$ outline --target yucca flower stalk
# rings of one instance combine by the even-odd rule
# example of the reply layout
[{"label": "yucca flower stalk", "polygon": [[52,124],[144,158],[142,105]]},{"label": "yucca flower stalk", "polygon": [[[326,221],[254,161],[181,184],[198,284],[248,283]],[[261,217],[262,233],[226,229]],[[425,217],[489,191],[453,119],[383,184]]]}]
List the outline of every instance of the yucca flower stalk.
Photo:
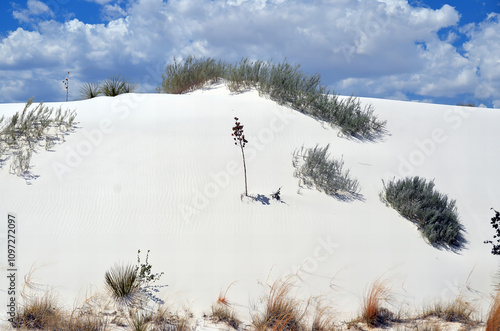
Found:
[{"label": "yucca flower stalk", "polygon": [[239,122],[237,117],[235,117],[235,125],[232,129],[233,131],[232,135],[236,145],[240,147],[242,154],[244,168],[245,186],[245,196],[248,196],[247,185],[246,163],[245,159],[244,148],[246,144],[248,142],[245,137],[243,130],[243,125]]}]

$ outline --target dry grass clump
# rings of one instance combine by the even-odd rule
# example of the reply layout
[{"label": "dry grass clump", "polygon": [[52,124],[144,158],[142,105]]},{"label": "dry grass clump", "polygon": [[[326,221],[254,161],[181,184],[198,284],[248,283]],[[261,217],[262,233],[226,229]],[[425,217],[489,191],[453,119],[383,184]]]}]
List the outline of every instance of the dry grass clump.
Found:
[{"label": "dry grass clump", "polygon": [[191,322],[192,314],[187,310],[183,315],[177,314],[172,313],[165,305],[161,305],[153,315],[150,324],[151,328],[156,331],[192,331]]},{"label": "dry grass clump", "polygon": [[306,309],[301,308],[302,305],[300,301],[290,296],[290,293],[294,285],[291,278],[286,278],[288,279],[275,281],[270,290],[270,293],[267,299],[266,308],[264,312],[253,317],[252,323],[256,330],[278,330],[282,331],[286,330],[293,331],[306,330],[302,322]]},{"label": "dry grass clump", "polygon": [[237,330],[241,322],[237,317],[235,312],[231,305],[227,299],[227,293],[229,289],[234,283],[231,283],[224,292],[221,291],[216,302],[211,306],[211,317],[217,322],[222,322],[227,324]]},{"label": "dry grass clump", "polygon": [[392,319],[393,315],[390,311],[383,307],[381,303],[390,301],[390,290],[387,285],[387,282],[383,280],[377,279],[370,287],[363,299],[362,309],[361,320],[370,326],[377,326],[386,324],[390,320]]},{"label": "dry grass clump", "polygon": [[17,316],[13,318],[12,326],[16,328],[25,327],[29,329],[43,329],[59,325],[62,320],[62,314],[60,309],[57,305],[56,299],[50,295],[45,295],[41,297],[37,296],[32,298],[29,298],[25,304],[21,306]]},{"label": "dry grass clump", "polygon": [[462,323],[469,324],[474,322],[473,317],[474,313],[476,312],[474,308],[470,303],[465,300],[463,296],[459,295],[452,301],[448,302],[438,302],[429,307],[424,310],[423,317],[428,317],[433,316],[444,320],[450,322],[458,322]]},{"label": "dry grass clump", "polygon": [[490,309],[488,313],[486,324],[486,331],[495,331],[500,330],[500,290],[496,295],[494,299]]},{"label": "dry grass clump", "polygon": [[316,309],[312,323],[311,331],[332,331],[336,329],[334,318],[334,315],[330,307],[318,305]]},{"label": "dry grass clump", "polygon": [[150,313],[143,310],[131,309],[130,308],[128,318],[127,318],[130,329],[136,331],[147,331],[149,327],[149,323],[153,320],[153,315]]}]

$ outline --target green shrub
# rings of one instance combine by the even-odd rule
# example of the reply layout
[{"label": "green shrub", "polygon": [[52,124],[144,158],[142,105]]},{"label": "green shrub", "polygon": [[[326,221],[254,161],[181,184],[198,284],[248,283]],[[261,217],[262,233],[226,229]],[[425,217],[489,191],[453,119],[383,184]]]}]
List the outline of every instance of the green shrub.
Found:
[{"label": "green shrub", "polygon": [[382,193],[382,199],[386,201],[389,205],[410,221],[415,222],[425,238],[433,245],[446,245],[454,247],[459,247],[463,242],[463,238],[461,233],[464,229],[459,220],[455,200],[450,200],[447,195],[434,190],[434,181],[427,182],[424,178],[416,176],[397,180],[393,180],[384,185],[384,190]]},{"label": "green shrub", "polygon": [[227,75],[227,66],[225,63],[209,58],[196,59],[195,57],[189,56],[183,61],[179,62],[174,58],[173,64],[168,64],[162,77],[162,84],[157,88],[157,92],[161,92],[173,94],[180,94],[189,92],[202,87],[209,82],[211,83],[216,82],[221,78],[225,78]]},{"label": "green shrub", "polygon": [[76,115],[75,111],[66,110],[64,113],[61,108],[55,110],[46,106],[41,102],[36,106],[32,107],[33,103],[33,98],[29,99],[21,112],[16,112],[10,119],[4,117],[0,118],[0,157],[2,154],[9,155],[11,162],[11,173],[28,178],[30,178],[29,170],[31,157],[33,152],[39,146],[41,141],[45,141],[45,149],[50,150],[54,145],[55,140],[58,140],[58,135],[72,129]]},{"label": "green shrub", "polygon": [[245,59],[234,65],[229,65],[223,62],[208,58],[197,59],[190,56],[186,60],[179,62],[174,59],[174,63],[167,66],[162,76],[162,84],[157,88],[158,92],[181,94],[203,87],[206,83],[212,83],[224,79],[229,89],[234,92],[239,92],[251,88],[256,88],[260,94],[267,95],[274,101],[327,122],[333,126],[338,126],[345,135],[362,139],[372,139],[382,134],[385,130],[386,122],[378,119],[371,105],[362,107],[359,99],[352,97],[342,100],[334,93],[321,84],[321,78],[319,74],[308,76],[301,71],[299,65],[292,65],[286,62],[274,64],[270,62],[252,61]]},{"label": "green shrub", "polygon": [[343,160],[332,159],[328,153],[329,145],[323,148],[317,145],[313,148],[304,149],[304,147],[294,152],[294,158],[293,163],[296,168],[294,175],[302,180],[305,185],[310,186],[314,186],[319,190],[324,192],[329,195],[340,197],[356,196],[359,191],[359,182],[355,179],[351,178],[349,171],[343,169],[344,164]]}]

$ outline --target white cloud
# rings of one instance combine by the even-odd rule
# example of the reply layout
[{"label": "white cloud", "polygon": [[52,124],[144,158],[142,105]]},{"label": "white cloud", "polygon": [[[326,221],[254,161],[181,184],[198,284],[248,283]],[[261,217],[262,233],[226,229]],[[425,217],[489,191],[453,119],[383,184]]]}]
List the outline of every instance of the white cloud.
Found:
[{"label": "white cloud", "polygon": [[110,74],[124,74],[149,89],[157,84],[165,64],[174,56],[181,57],[189,55],[208,56],[233,61],[245,58],[281,61],[287,56],[289,62],[302,64],[303,71],[321,73],[324,81],[343,93],[405,99],[408,94],[421,95],[425,98],[451,97],[464,93],[483,95],[488,98],[496,94],[489,89],[500,82],[500,67],[497,61],[500,47],[498,19],[494,15],[478,26],[469,26],[463,31],[470,39],[466,46],[466,55],[460,55],[452,44],[457,36],[451,32],[446,40],[440,40],[437,33],[441,28],[458,25],[460,15],[453,7],[446,5],[437,10],[412,6],[403,0],[366,0],[362,1],[338,0],[333,3],[327,0],[318,0],[314,2],[295,0],[219,0],[211,1],[179,0],[130,0],[125,7],[115,0],[88,0],[103,5],[102,14],[110,20],[108,24],[85,24],[77,19],[62,23],[51,21],[39,23],[37,31],[29,32],[21,29],[11,34],[0,43],[0,70],[11,68],[51,67],[55,77],[71,69],[75,78],[84,81],[101,79]]},{"label": "white cloud", "polygon": [[50,8],[44,3],[40,1],[36,0],[27,0],[27,8],[13,11],[13,17],[17,19],[21,23],[33,23],[33,16],[38,16],[43,14],[50,17],[54,17],[54,15]]}]

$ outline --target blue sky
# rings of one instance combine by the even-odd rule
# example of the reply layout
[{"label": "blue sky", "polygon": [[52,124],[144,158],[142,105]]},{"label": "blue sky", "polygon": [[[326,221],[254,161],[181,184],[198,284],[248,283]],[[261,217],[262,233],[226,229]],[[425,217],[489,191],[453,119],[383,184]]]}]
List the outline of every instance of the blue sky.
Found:
[{"label": "blue sky", "polygon": [[3,0],[0,5],[0,102],[23,102],[34,95],[37,101],[65,101],[65,89],[62,82],[70,71],[70,100],[79,99],[82,83],[101,80],[118,74],[139,85],[140,92],[153,92],[160,82],[162,72],[173,57],[181,58],[190,55],[220,58],[232,63],[244,58],[280,61],[286,58],[288,62],[300,64],[305,72],[321,74],[323,82],[340,94],[449,104],[472,103],[500,109],[500,0],[442,1],[430,0],[213,0]]}]

